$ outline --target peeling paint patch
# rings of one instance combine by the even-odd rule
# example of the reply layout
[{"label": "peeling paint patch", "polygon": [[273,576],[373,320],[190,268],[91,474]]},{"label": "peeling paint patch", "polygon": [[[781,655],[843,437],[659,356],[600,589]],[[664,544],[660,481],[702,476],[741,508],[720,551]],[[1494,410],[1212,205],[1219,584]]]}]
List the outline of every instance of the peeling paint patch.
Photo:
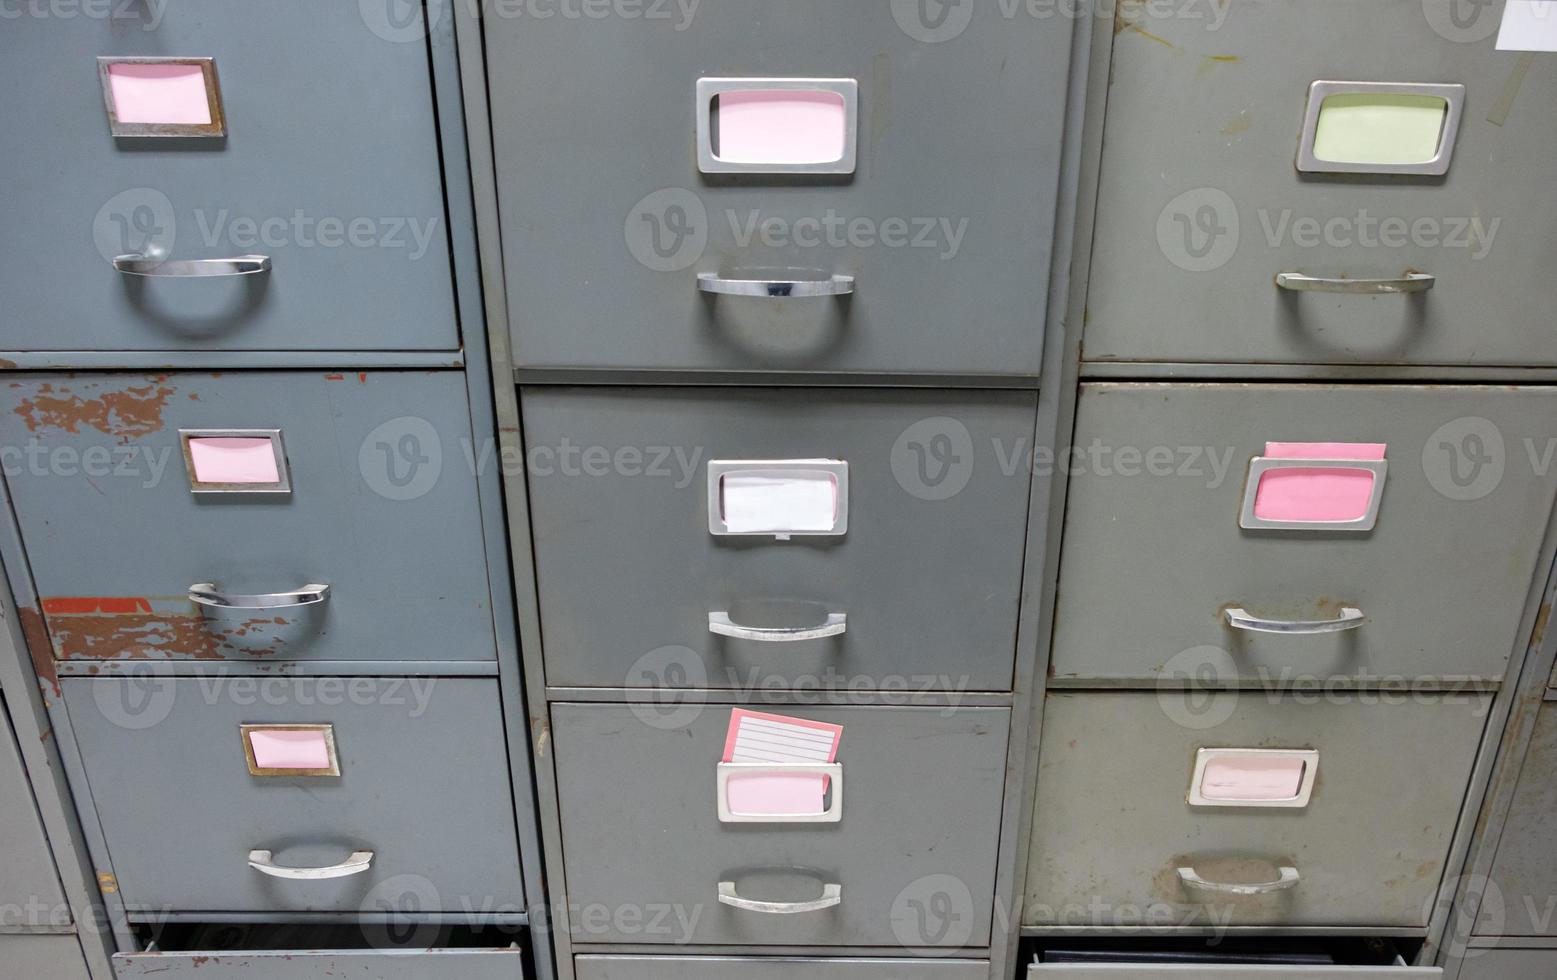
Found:
[{"label": "peeling paint patch", "polygon": [[157,608],[147,599],[54,597],[44,600],[53,653],[59,660],[210,660],[275,656],[286,640],[274,633],[293,624],[280,616],[227,621],[207,618],[195,613],[179,613]]},{"label": "peeling paint patch", "polygon": [[159,377],[115,391],[107,391],[95,397],[84,397],[62,386],[56,390],[54,385],[46,383],[37,387],[31,397],[23,399],[13,411],[23,419],[29,431],[36,433],[42,429],[58,429],[74,434],[91,429],[113,436],[143,436],[160,431],[164,428],[163,414],[174,389],[166,384],[166,377]]},{"label": "peeling paint patch", "polygon": [[50,685],[56,698],[62,694],[48,630],[42,613],[36,607],[18,606],[18,617],[35,671],[40,680]]}]

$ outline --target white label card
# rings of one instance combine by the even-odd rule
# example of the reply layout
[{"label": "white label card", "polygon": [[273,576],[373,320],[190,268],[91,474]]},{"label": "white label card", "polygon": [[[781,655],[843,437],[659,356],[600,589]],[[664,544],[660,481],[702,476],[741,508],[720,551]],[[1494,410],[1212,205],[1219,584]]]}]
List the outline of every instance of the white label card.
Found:
[{"label": "white label card", "polygon": [[1499,51],[1557,52],[1557,0],[1508,0],[1496,46]]}]

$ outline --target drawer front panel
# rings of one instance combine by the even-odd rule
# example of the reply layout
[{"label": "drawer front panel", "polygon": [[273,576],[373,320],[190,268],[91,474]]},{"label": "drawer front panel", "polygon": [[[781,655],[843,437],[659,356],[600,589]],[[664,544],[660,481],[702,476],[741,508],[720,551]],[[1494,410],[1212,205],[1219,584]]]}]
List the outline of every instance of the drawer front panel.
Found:
[{"label": "drawer front panel", "polygon": [[[1416,678],[1499,678],[1506,668],[1550,511],[1557,472],[1545,459],[1557,410],[1557,390],[1536,388],[1094,384],[1083,386],[1076,429],[1077,463],[1071,473],[1054,661],[1056,680],[1106,678],[1145,683],[1199,676],[1205,668],[1266,684],[1298,684],[1338,677],[1405,684]],[[1255,463],[1299,441],[1321,443],[1300,452],[1330,456],[1383,444],[1384,461],[1341,460],[1331,465],[1386,465],[1373,530],[1243,529],[1241,516],[1251,499],[1264,506],[1265,481],[1249,476]],[[1333,631],[1283,635],[1232,627],[1234,609],[1278,624],[1330,623]],[[1320,469],[1309,500],[1276,496],[1277,516],[1304,516],[1295,504],[1325,505],[1328,471]]]},{"label": "drawer front panel", "polygon": [[[462,911],[474,907],[523,907],[512,808],[505,780],[467,778],[471,772],[500,771],[505,764],[498,685],[489,680],[235,677],[220,675],[174,679],[148,665],[136,677],[64,679],[62,685],[123,898],[130,907],[222,912],[400,910],[411,896],[422,910]],[[340,776],[251,776],[240,725],[330,725]],[[364,850],[374,854],[366,872],[323,880],[290,880],[248,866],[255,850],[269,851],[271,863],[286,868],[329,868]]]},{"label": "drawer front panel", "polygon": [[1435,968],[1343,966],[1295,966],[1286,968],[1267,966],[1222,966],[1198,964],[1169,965],[1035,964],[1028,969],[1028,980],[1442,980],[1443,970]]},{"label": "drawer front panel", "polygon": [[0,698],[0,862],[6,870],[0,877],[0,908],[9,914],[0,916],[0,930],[57,926],[69,924],[71,916],[65,903],[31,788],[23,767],[18,745],[7,714],[4,700]]},{"label": "drawer front panel", "polygon": [[36,980],[89,980],[80,945],[74,936],[0,935],[0,960],[11,975]]},{"label": "drawer front panel", "polygon": [[117,976],[125,978],[155,977],[159,980],[305,980],[322,976],[344,980],[424,980],[433,976],[441,980],[519,980],[523,975],[522,953],[518,950],[431,950],[412,952],[370,951],[318,951],[238,953],[209,952],[120,954],[113,957]]},{"label": "drawer front panel", "polygon": [[[355,7],[287,0],[266,6],[175,3],[120,6],[113,16],[19,17],[8,21],[8,49],[0,80],[13,91],[50,81],[46,96],[19,104],[0,138],[0,165],[13,176],[11,218],[0,231],[0,251],[14,258],[0,274],[0,291],[8,296],[7,348],[34,350],[186,350],[455,349],[457,345],[437,133],[426,43],[386,43]],[[212,58],[227,132],[226,137],[113,136],[98,58]],[[169,277],[178,267],[164,266],[151,278],[117,272],[111,262],[121,255],[188,261],[265,255],[271,271],[215,278]],[[150,119],[179,109],[180,92],[119,89],[121,115]],[[175,66],[142,66],[145,71],[182,70]]]},{"label": "drawer front panel", "polygon": [[647,957],[590,955],[575,957],[575,970],[578,980],[788,980],[799,975],[814,980],[987,980],[990,966],[987,962],[945,959],[925,960],[879,959],[759,959],[724,957]]},{"label": "drawer front panel", "polygon": [[[527,389],[522,393],[548,682],[557,686],[812,687],[1009,689],[1011,680],[1030,469],[1022,455],[1031,445],[1036,400],[1027,393],[817,392],[738,390]],[[731,500],[716,461],[837,461],[848,465],[834,505],[839,533],[791,536],[712,533],[710,523]],[[842,615],[843,635],[780,643],[712,633],[709,615],[719,613],[740,624],[799,629]],[[684,670],[665,671],[667,658]]]},{"label": "drawer front panel", "polygon": [[1483,899],[1476,924],[1477,934],[1487,936],[1557,936],[1557,920],[1551,896],[1557,895],[1557,858],[1553,854],[1552,841],[1557,838],[1557,702],[1548,701],[1541,707],[1498,849],[1490,884]]},{"label": "drawer front panel", "polygon": [[[490,600],[484,568],[475,476],[460,447],[471,439],[463,375],[434,372],[336,375],[276,373],[16,377],[5,389],[0,435],[9,452],[6,471],[56,655],[62,659],[488,660],[494,656]],[[262,445],[257,460],[245,440],[210,439],[216,455],[185,460],[180,432],[279,432],[280,453]],[[195,476],[214,480],[282,477],[288,492],[196,493]],[[207,585],[251,608],[217,608],[190,598],[193,585]],[[311,585],[329,585],[322,602],[296,597],[270,609],[257,596],[284,594]],[[223,455],[233,443],[244,447],[232,459]]]},{"label": "drawer front panel", "polygon": [[1557,974],[1557,950],[1470,949],[1466,953],[1457,980],[1545,980]]},{"label": "drawer front panel", "polygon": [[[739,0],[700,7],[683,23],[633,18],[495,18],[487,25],[487,60],[495,99],[505,107],[493,120],[515,357],[523,367],[781,370],[1036,375],[1041,353],[1073,19],[980,9],[794,2],[778,14],[763,0]],[[848,173],[702,173],[697,158],[700,78],[746,80],[821,79],[851,90],[858,117],[842,139],[858,156]],[[746,280],[855,278],[852,295],[767,299],[701,292],[700,275]],[[568,99],[552,102],[523,97],[540,89],[567,91]],[[633,167],[619,165],[623,146],[632,146]],[[720,137],[734,130],[721,116]]]},{"label": "drawer front panel", "polygon": [[[1259,0],[1194,17],[1175,17],[1143,5],[1123,17],[1114,45],[1085,348],[1089,359],[1131,361],[1491,364],[1557,364],[1557,339],[1548,328],[1548,271],[1557,261],[1557,244],[1547,232],[1557,218],[1557,199],[1538,190],[1538,178],[1523,162],[1557,153],[1557,119],[1537,109],[1557,95],[1557,63],[1494,49],[1504,4],[1426,4],[1413,0]],[[1298,172],[1297,143],[1315,80],[1464,85],[1463,109],[1446,176]],[[1437,285],[1425,292],[1381,296],[1279,289],[1281,272],[1339,281],[1433,275]],[[1355,159],[1405,147],[1361,148]]]},{"label": "drawer front panel", "polygon": [[[975,948],[989,943],[1009,712],[1003,709],[835,708],[767,709],[844,728],[837,757],[847,786],[840,823],[722,823],[718,817],[716,773],[724,752],[730,710],[712,705],[668,720],[653,706],[557,704],[552,712],[569,899],[576,907],[645,908],[639,929],[582,915],[572,928],[574,942]],[[815,901],[828,884],[841,886],[841,902],[830,908],[801,914],[767,914],[720,903],[720,884],[729,881],[741,900],[783,903]],[[917,917],[920,905],[935,914]]]},{"label": "drawer front panel", "polygon": [[[1440,695],[1386,702],[1368,695],[1336,695],[1318,701],[1253,691],[1221,694],[1208,701],[1170,690],[1157,693],[1050,694],[1045,712],[1025,920],[1028,925],[1140,926],[1144,914],[1150,923],[1346,927],[1421,927],[1442,874],[1490,699],[1485,695]],[[1316,784],[1309,804],[1298,808],[1190,806],[1187,798],[1200,748],[1310,749],[1318,752]],[[1292,876],[1285,869],[1295,869],[1295,886],[1244,897],[1218,891],[1215,885],[1266,885]],[[1110,793],[1117,805],[1098,808],[1099,793]]]}]

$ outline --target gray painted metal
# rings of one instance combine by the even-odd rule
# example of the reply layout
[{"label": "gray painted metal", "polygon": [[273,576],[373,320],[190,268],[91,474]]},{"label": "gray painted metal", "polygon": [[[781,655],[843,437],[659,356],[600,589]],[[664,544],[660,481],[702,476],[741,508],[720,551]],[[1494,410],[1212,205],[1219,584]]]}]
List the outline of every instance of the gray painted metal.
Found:
[{"label": "gray painted metal", "polygon": [[800,976],[810,980],[988,980],[990,966],[988,962],[944,959],[807,959],[785,958],[766,959],[723,957],[649,957],[580,955],[574,959],[578,980],[791,980]]},{"label": "gray painted metal", "polygon": [[[1049,693],[1044,720],[1024,925],[1111,925],[1424,926],[1441,877],[1491,695],[1420,695],[1413,698],[1339,693],[1320,698],[1259,692],[1163,692]],[[1304,810],[1192,808],[1186,802],[1196,751],[1201,747],[1306,748],[1320,752],[1318,782],[1312,803]],[[1294,889],[1248,898],[1190,893],[1180,883],[1176,869],[1191,866],[1207,880],[1251,883],[1275,880],[1280,866],[1296,867],[1303,878]]]},{"label": "gray painted metal", "polygon": [[[1557,95],[1557,61],[1493,49],[1504,3],[1428,4],[1415,0],[1251,0],[1180,17],[1180,5],[1142,5],[1122,15],[1114,46],[1085,349],[1091,360],[1269,363],[1557,364],[1557,338],[1550,329],[1549,271],[1557,261],[1557,243],[1548,232],[1557,219],[1557,197],[1532,191],[1530,163],[1557,153],[1557,118],[1541,109]],[[1318,80],[1462,83],[1468,87],[1466,113],[1446,178],[1297,174],[1295,163],[1309,85]],[[1273,280],[1282,271],[1355,278],[1398,277],[1408,270],[1437,276],[1436,289],[1414,296],[1301,295],[1278,289]]]},{"label": "gray painted metal", "polygon": [[0,934],[0,970],[5,976],[19,980],[89,980],[80,945],[75,936],[28,936]]},{"label": "gray painted metal", "polygon": [[1527,950],[1501,949],[1472,949],[1464,954],[1457,980],[1548,980],[1557,975],[1557,949]]},{"label": "gray painted metal", "polygon": [[[572,924],[572,942],[635,943],[976,948],[989,942],[1009,714],[1005,709],[833,708],[766,706],[767,710],[844,726],[839,755],[848,784],[841,823],[821,825],[720,824],[716,813],[715,770],[723,755],[730,711],[695,705],[552,705],[552,739],[556,755],[569,906],[583,911]],[[842,886],[842,904],[824,912],[789,915],[760,914],[717,904],[718,884],[734,880],[744,898],[778,902],[815,900],[825,882]],[[642,922],[587,914],[591,907],[644,909]],[[920,904],[931,910],[922,921],[915,916]],[[665,912],[651,929],[654,910]]]},{"label": "gray painted metal", "polygon": [[1475,927],[1476,935],[1521,937],[1542,936],[1557,937],[1557,858],[1553,852],[1553,841],[1557,839],[1557,702],[1548,701],[1541,706],[1520,770],[1518,782],[1499,843],[1488,886],[1480,904]]},{"label": "gray painted metal", "polygon": [[[450,278],[448,237],[426,40],[413,26],[377,25],[357,7],[285,0],[269,4],[119,4],[113,16],[19,17],[8,20],[0,83],[8,90],[36,90],[44,78],[46,96],[17,103],[0,138],[0,165],[9,175],[10,217],[0,229],[0,288],[8,302],[7,346],[28,350],[198,350],[453,349],[459,345]],[[97,56],[214,56],[230,134],[224,139],[113,138],[109,133]],[[136,279],[114,272],[110,258],[160,248],[174,259],[225,258],[254,252],[271,256],[272,272],[238,278]]]},{"label": "gray painted metal", "polygon": [[[463,374],[456,371],[346,374],[15,376],[1,391],[0,442],[16,452],[10,487],[56,654],[63,659],[172,658],[489,661],[494,657],[492,615],[474,473],[468,459],[471,431]],[[191,495],[178,428],[281,428],[294,488],[290,495]],[[272,593],[321,582],[332,586],[326,603],[290,610],[204,611],[186,599],[187,588],[204,581],[234,592]],[[118,604],[71,604],[65,597],[113,598]]]},{"label": "gray painted metal", "polygon": [[0,869],[0,932],[57,930],[71,925],[72,917],[64,898],[31,787],[25,772],[4,699],[0,697]]},{"label": "gray painted metal", "polygon": [[321,977],[343,980],[519,980],[523,975],[523,953],[517,949],[469,950],[462,949],[415,951],[353,951],[197,952],[120,954],[113,958],[120,978],[155,977],[159,980],[304,980]]},{"label": "gray painted metal", "polygon": [[[1538,474],[1557,411],[1557,390],[1543,388],[1318,386],[1092,383],[1082,386],[1075,440],[1079,456],[1071,476],[1052,676],[1060,684],[1106,679],[1171,683],[1210,679],[1292,685],[1348,678],[1367,684],[1500,678],[1509,664],[1549,518],[1557,469]],[[1239,530],[1246,467],[1271,441],[1387,442],[1389,469],[1378,527],[1371,534]],[[1278,636],[1237,632],[1224,626],[1222,610],[1235,604],[1272,619],[1327,619],[1343,604],[1361,608],[1368,620],[1357,630],[1325,636]],[[1212,452],[1228,462],[1223,474],[1209,461]]]},{"label": "gray painted metal", "polygon": [[[1040,365],[1074,19],[970,6],[856,4],[729,0],[697,7],[666,5],[667,18],[487,16],[485,25],[510,324],[516,363],[522,367],[782,370],[1036,376]],[[860,144],[854,176],[699,175],[695,148],[695,82],[702,77],[853,78],[859,82]],[[814,275],[851,274],[858,281],[853,297],[779,300],[705,297],[696,288],[700,272],[747,279],[796,268]]]},{"label": "gray painted metal", "polygon": [[[522,395],[548,683],[559,686],[805,689],[826,686],[1007,690],[1011,681],[1036,407],[1032,393],[526,388]],[[708,532],[708,460],[846,459],[850,485],[848,532],[833,538],[716,537]],[[816,625],[830,612],[847,614],[847,633],[832,639],[778,644],[711,636],[707,616],[714,610],[776,627]],[[671,659],[685,670],[667,671],[662,647],[680,648]]]},{"label": "gray painted metal", "polygon": [[1224,966],[1200,964],[1139,965],[1075,964],[1032,964],[1027,972],[1028,980],[1438,980],[1443,977],[1443,970],[1435,968],[1355,966],[1316,967],[1244,966]]},{"label": "gray painted metal", "polygon": [[[62,687],[123,899],[131,908],[228,912],[417,910],[474,913],[524,909],[511,799],[506,779],[470,776],[506,772],[499,693],[495,681],[470,679],[261,679],[251,682],[214,673],[204,678],[166,678],[150,667],[142,678],[64,679]],[[250,777],[238,727],[242,723],[333,724],[341,777]],[[312,882],[274,880],[248,867],[245,858],[251,849],[271,849],[279,865],[306,867],[335,865],[356,849],[375,852],[371,871],[350,877]]]}]

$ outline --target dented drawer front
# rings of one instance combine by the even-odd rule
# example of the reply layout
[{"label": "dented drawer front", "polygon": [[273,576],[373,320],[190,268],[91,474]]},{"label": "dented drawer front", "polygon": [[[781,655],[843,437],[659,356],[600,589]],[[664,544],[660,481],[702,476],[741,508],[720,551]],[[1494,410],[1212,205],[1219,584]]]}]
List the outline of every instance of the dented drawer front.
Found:
[{"label": "dented drawer front", "polygon": [[[983,708],[766,708],[803,719],[844,726],[836,761],[842,768],[838,822],[721,822],[717,771],[725,749],[730,710],[716,705],[556,705],[551,712],[569,903],[584,911],[572,925],[573,942],[776,946],[976,948],[989,944],[1009,711]],[[832,890],[831,906],[783,914],[743,906],[753,903],[818,903]],[[642,921],[616,916],[605,922],[588,909],[643,909]]]},{"label": "dented drawer front", "polygon": [[518,949],[487,950],[363,951],[308,951],[160,953],[119,954],[113,958],[118,978],[154,977],[158,980],[305,980],[322,977],[356,980],[520,980],[524,976],[522,954]]},{"label": "dented drawer front", "polygon": [[455,371],[361,374],[278,373],[67,376],[18,376],[5,387],[0,437],[7,448],[6,472],[56,656],[63,659],[489,660],[495,655],[474,470],[462,460],[471,435],[463,376]]},{"label": "dented drawer front", "polygon": [[[520,367],[1037,375],[1041,353],[1074,18],[942,4],[855,4],[793,0],[778,11],[765,0],[728,0],[718,4],[667,4],[645,17],[502,17],[489,20],[485,37],[493,97],[505,107],[492,121],[514,351]],[[832,277],[853,277],[850,295],[746,297],[709,292],[699,276],[839,289]],[[706,117],[721,160],[700,160],[708,146],[697,128]],[[801,85],[801,94],[764,101],[776,81]],[[526,98],[538,90],[567,91],[565,101]],[[739,99],[740,120],[724,115],[727,99]],[[620,150],[633,147],[633,167],[620,166]]]},{"label": "dented drawer front", "polygon": [[1543,703],[1520,772],[1518,786],[1498,847],[1491,880],[1481,903],[1475,929],[1478,935],[1526,937],[1557,935],[1557,861],[1552,842],[1557,839],[1557,700]]},{"label": "dented drawer front", "polygon": [[[1080,395],[1066,527],[1068,546],[1062,556],[1053,673],[1060,683],[1106,678],[1147,684],[1220,674],[1268,684],[1302,685],[1348,676],[1373,685],[1407,686],[1419,679],[1499,678],[1507,668],[1557,483],[1551,452],[1557,388],[1194,384],[1089,384]],[[1370,529],[1348,528],[1337,521],[1367,511],[1377,520]]]},{"label": "dented drawer front", "polygon": [[75,936],[59,935],[44,936],[26,935],[9,935],[0,933],[0,961],[8,977],[24,978],[28,980],[88,980],[88,975],[80,944]]},{"label": "dented drawer front", "polygon": [[[401,27],[350,6],[285,0],[265,5],[117,2],[63,16],[9,17],[0,83],[7,90],[39,90],[42,96],[14,106],[0,138],[0,168],[12,176],[0,251],[11,258],[0,274],[8,320],[3,346],[15,350],[451,350],[458,347],[429,57],[416,3]],[[239,275],[234,268],[178,266],[178,262],[257,257],[268,258],[270,270]],[[202,58],[213,64],[220,116],[213,116]],[[159,122],[172,122],[173,138],[141,134]],[[225,138],[197,121],[224,119]],[[121,64],[150,57],[164,64]],[[110,93],[119,127],[109,122]]]},{"label": "dented drawer front", "polygon": [[[1011,683],[1035,413],[1033,394],[960,392],[526,388],[522,394],[548,682],[556,686],[738,688],[751,686],[1006,690]],[[728,533],[762,524],[740,522],[737,482],[743,475],[805,490],[810,475],[826,481],[825,534]],[[835,636],[734,636],[713,620],[783,631],[825,626]]]},{"label": "dented drawer front", "polygon": [[1557,949],[1522,950],[1508,949],[1484,949],[1476,948],[1465,951],[1457,980],[1548,980],[1557,974]]},{"label": "dented drawer front", "polygon": [[[134,677],[64,679],[64,694],[123,899],[133,908],[252,913],[282,911],[353,913],[410,908],[450,912],[523,908],[511,802],[506,779],[472,779],[470,773],[503,771],[505,757],[498,685],[494,680],[413,678],[172,677],[148,664]],[[296,877],[288,869],[338,868],[338,876]]]},{"label": "dented drawer front", "polygon": [[0,698],[0,865],[4,870],[0,875],[0,932],[38,930],[68,925],[72,918],[64,899],[29,781],[26,775],[4,701]]},{"label": "dented drawer front", "polygon": [[[1338,693],[1323,697],[1246,692],[1162,692],[1050,693],[1045,709],[1025,921],[1034,926],[1229,925],[1422,928],[1441,878],[1490,700],[1485,694],[1398,696]],[[1205,750],[1277,749],[1288,757],[1307,750],[1307,800],[1295,779],[1288,792],[1269,791],[1249,763],[1229,762],[1226,751],[1210,756],[1224,763],[1223,778],[1202,766]],[[1234,894],[1229,887],[1250,885],[1255,894]]]},{"label": "dented drawer front", "polygon": [[[1088,359],[1129,361],[1481,364],[1557,364],[1557,337],[1549,328],[1549,271],[1557,261],[1557,202],[1527,163],[1557,153],[1557,117],[1540,109],[1557,97],[1557,61],[1495,48],[1505,3],[1425,3],[1415,0],[1254,0],[1232,4],[1137,4],[1122,12],[1112,62],[1085,347]],[[1374,83],[1374,92],[1320,94],[1314,104],[1337,109],[1316,150],[1330,160],[1393,160],[1394,173],[1370,172],[1366,163],[1314,165],[1299,159],[1314,82]],[[1276,284],[1284,272],[1329,282],[1296,284],[1343,291],[1363,279],[1406,280],[1426,273],[1437,280],[1430,291],[1392,294],[1296,291]],[[1453,119],[1410,86],[1463,86],[1461,109]],[[1458,122],[1443,174],[1418,163],[1436,152],[1416,141],[1441,144]],[[1363,122],[1351,129],[1346,112]]]},{"label": "dented drawer front", "polygon": [[988,962],[950,959],[762,959],[723,957],[658,957],[589,955],[575,957],[575,974],[579,980],[789,980],[802,976],[809,980],[988,980],[990,966]]}]

